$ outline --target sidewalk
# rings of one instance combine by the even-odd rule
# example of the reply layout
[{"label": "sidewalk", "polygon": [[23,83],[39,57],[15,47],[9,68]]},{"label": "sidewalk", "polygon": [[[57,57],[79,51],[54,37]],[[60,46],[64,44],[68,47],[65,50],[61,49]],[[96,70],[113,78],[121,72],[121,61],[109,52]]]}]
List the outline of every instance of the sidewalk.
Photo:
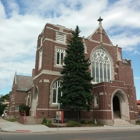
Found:
[{"label": "sidewalk", "polygon": [[108,130],[140,130],[140,125],[128,126],[111,126],[95,127],[68,127],[54,128],[50,128],[46,126],[38,124],[36,125],[26,125],[20,124],[16,122],[10,122],[5,120],[1,118],[0,119],[0,129],[1,131],[10,132],[22,132],[26,133],[26,132],[30,133],[29,132],[33,133],[38,132],[66,132],[75,131],[73,132],[78,131],[91,131]]}]

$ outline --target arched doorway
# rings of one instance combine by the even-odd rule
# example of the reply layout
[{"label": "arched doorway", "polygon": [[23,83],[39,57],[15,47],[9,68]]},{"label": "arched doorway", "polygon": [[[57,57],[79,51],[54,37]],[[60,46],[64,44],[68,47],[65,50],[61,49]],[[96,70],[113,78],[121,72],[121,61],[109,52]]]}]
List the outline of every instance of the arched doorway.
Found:
[{"label": "arched doorway", "polygon": [[115,95],[113,98],[113,106],[114,118],[120,118],[120,103],[119,98]]},{"label": "arched doorway", "polygon": [[123,119],[124,120],[128,120],[126,121],[130,120],[129,108],[129,104],[128,99],[126,95],[122,90],[118,89],[119,90],[115,90],[112,95],[111,99],[111,103],[112,117],[113,120],[117,118]]}]

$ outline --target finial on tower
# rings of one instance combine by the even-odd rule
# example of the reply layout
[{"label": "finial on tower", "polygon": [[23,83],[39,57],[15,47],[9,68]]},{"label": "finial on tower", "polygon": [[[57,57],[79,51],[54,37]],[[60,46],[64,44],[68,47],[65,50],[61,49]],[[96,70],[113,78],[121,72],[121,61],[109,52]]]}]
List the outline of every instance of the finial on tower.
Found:
[{"label": "finial on tower", "polygon": [[99,18],[97,21],[99,21],[99,25],[103,24],[101,22],[104,20],[100,17]]}]

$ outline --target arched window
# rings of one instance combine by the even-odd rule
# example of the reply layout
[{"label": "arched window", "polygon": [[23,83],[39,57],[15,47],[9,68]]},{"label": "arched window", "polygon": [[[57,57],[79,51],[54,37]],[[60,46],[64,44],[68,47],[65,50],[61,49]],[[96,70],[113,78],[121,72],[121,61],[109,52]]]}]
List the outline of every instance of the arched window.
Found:
[{"label": "arched window", "polygon": [[109,82],[111,78],[111,65],[110,60],[106,52],[102,49],[98,49],[94,51],[92,55],[91,61],[92,63],[91,62],[92,66],[92,72],[93,82],[97,83],[102,82]]},{"label": "arched window", "polygon": [[55,81],[52,87],[52,103],[55,104],[59,103],[59,100],[62,95],[62,94],[61,90],[60,92],[61,80],[57,80],[56,83]]}]

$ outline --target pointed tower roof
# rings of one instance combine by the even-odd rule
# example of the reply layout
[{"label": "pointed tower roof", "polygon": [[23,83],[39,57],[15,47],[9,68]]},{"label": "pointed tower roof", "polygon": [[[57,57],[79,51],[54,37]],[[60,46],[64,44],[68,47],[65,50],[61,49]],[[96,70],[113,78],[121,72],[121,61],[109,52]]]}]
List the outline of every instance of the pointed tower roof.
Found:
[{"label": "pointed tower roof", "polygon": [[113,45],[105,31],[103,27],[102,26],[102,22],[103,20],[100,16],[99,19],[96,21],[99,21],[99,25],[97,29],[93,32],[94,33],[87,38],[90,40],[94,40],[92,41],[103,43],[104,44],[105,43],[106,44]]}]

